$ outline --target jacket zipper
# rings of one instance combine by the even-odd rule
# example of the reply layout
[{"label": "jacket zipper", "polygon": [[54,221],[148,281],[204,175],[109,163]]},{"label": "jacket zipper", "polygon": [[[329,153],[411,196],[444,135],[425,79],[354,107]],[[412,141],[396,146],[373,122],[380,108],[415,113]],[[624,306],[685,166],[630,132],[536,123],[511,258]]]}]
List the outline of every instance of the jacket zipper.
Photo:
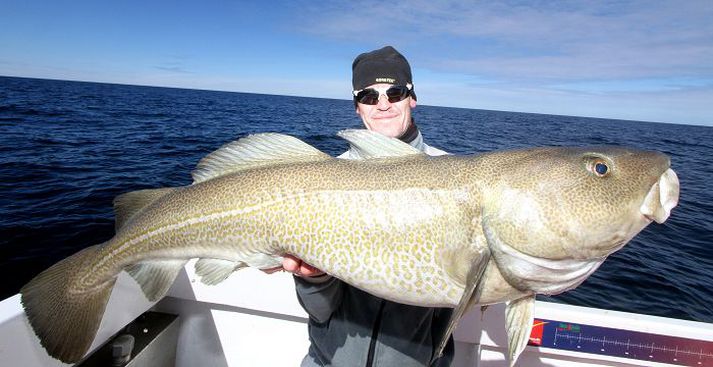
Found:
[{"label": "jacket zipper", "polygon": [[378,313],[373,327],[371,338],[367,356],[366,367],[373,367],[373,362],[376,344],[379,333],[385,301],[381,299]]}]

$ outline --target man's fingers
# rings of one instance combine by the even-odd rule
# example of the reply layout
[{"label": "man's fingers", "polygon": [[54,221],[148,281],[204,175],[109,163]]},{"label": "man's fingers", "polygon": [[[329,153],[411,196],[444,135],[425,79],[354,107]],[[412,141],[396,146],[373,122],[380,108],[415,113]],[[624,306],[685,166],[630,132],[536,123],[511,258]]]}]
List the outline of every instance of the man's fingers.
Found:
[{"label": "man's fingers", "polygon": [[283,258],[282,267],[287,271],[293,273],[297,273],[300,269],[301,266],[303,262],[299,259],[291,255],[285,255]]},{"label": "man's fingers", "polygon": [[274,267],[276,268],[262,269],[260,270],[267,274],[270,274],[284,270],[284,268],[282,267]]},{"label": "man's fingers", "polygon": [[299,275],[310,277],[324,274],[324,272],[304,262],[302,262],[299,273],[301,274]]},{"label": "man's fingers", "polygon": [[297,276],[308,277],[318,276],[324,274],[324,272],[312,266],[298,258],[292,255],[286,254],[282,256],[283,258],[282,266],[273,268],[266,269],[262,269],[263,272],[270,274],[283,270],[291,273]]}]

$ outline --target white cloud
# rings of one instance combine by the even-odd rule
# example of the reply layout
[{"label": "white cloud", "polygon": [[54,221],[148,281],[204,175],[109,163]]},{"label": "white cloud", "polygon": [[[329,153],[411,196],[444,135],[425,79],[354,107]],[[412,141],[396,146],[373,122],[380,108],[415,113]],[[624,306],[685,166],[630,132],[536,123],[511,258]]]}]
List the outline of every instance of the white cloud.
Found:
[{"label": "white cloud", "polygon": [[685,123],[713,124],[710,103],[713,97],[713,2],[709,0],[679,1],[513,1],[495,2],[418,0],[414,1],[371,1],[332,3],[328,6],[303,4],[302,30],[323,38],[350,41],[358,52],[390,43],[406,55],[414,68],[419,101],[435,105]]},{"label": "white cloud", "polygon": [[686,1],[574,2],[547,1],[527,2],[418,1],[395,2],[368,1],[353,5],[312,8],[308,5],[303,29],[325,37],[346,39],[361,43],[382,40],[401,46],[413,64],[438,71],[457,72],[475,75],[492,75],[508,79],[556,79],[639,78],[669,76],[713,75],[713,5],[713,1]]}]

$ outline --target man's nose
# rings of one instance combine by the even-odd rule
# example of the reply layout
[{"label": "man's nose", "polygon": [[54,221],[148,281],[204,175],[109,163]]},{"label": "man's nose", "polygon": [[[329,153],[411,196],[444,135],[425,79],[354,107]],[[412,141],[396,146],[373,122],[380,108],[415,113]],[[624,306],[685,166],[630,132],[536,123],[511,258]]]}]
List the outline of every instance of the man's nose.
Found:
[{"label": "man's nose", "polygon": [[388,101],[388,97],[384,94],[380,94],[377,105],[377,108],[383,110],[387,109],[391,107],[391,102]]}]

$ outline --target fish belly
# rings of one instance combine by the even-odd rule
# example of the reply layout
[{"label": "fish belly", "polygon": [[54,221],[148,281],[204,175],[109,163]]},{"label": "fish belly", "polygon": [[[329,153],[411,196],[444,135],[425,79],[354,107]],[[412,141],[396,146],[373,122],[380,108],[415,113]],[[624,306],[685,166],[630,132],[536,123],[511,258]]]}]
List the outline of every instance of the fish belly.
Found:
[{"label": "fish belly", "polygon": [[264,222],[273,224],[273,237],[278,239],[283,252],[292,254],[352,285],[380,297],[402,303],[425,306],[452,306],[458,303],[464,287],[463,280],[453,275],[451,260],[461,248],[472,246],[473,231],[469,212],[456,192],[432,190],[402,189],[404,190],[320,192],[282,202],[268,212],[275,218]]}]

